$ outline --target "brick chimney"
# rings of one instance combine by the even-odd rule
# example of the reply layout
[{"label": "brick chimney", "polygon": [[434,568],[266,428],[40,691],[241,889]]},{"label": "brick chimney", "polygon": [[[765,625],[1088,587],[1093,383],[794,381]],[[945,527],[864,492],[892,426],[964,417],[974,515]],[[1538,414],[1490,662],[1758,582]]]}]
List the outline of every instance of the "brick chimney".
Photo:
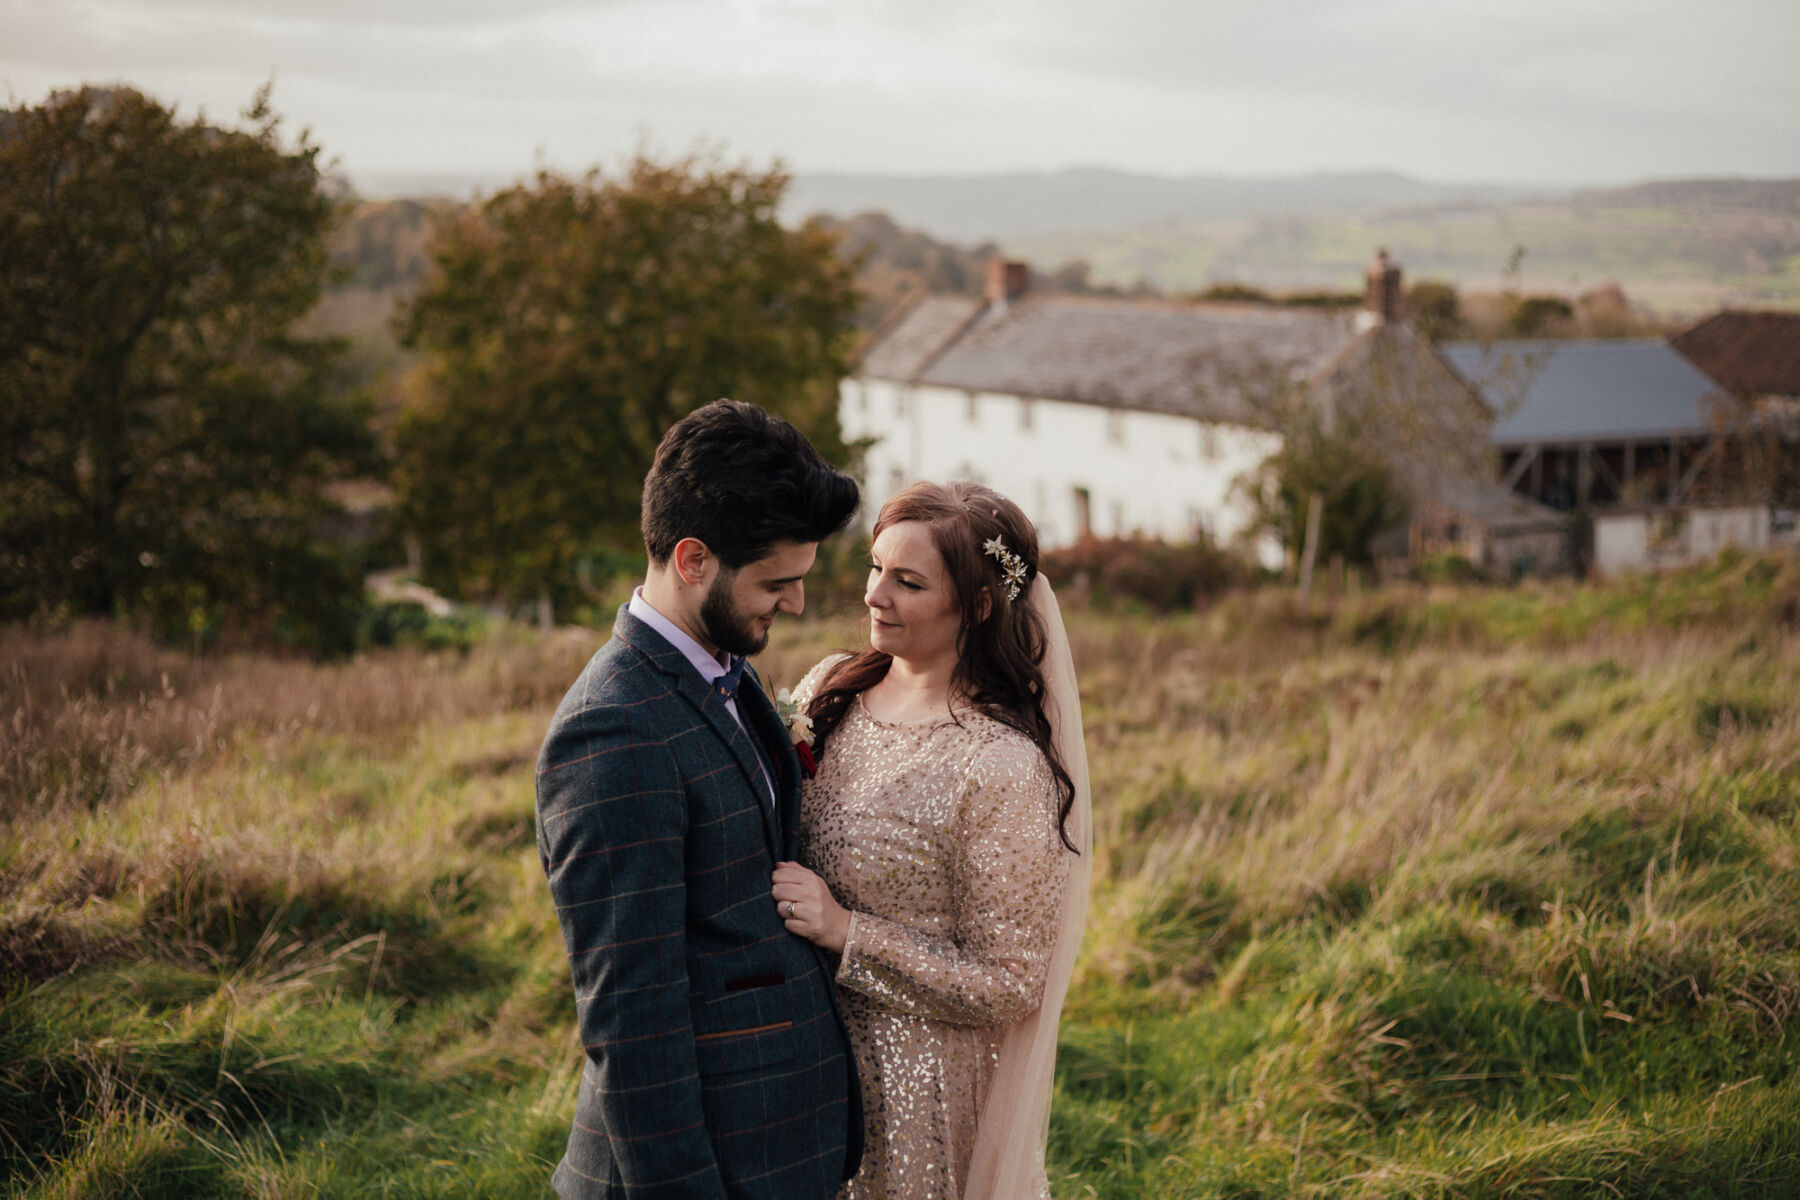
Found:
[{"label": "brick chimney", "polygon": [[1027,288],[1029,273],[1028,265],[1023,262],[1006,260],[997,256],[988,260],[985,296],[990,304],[1002,307],[1023,296]]},{"label": "brick chimney", "polygon": [[1394,320],[1401,315],[1403,304],[1402,271],[1399,265],[1391,262],[1387,249],[1381,248],[1364,274],[1366,282],[1364,299],[1359,321],[1372,325]]}]

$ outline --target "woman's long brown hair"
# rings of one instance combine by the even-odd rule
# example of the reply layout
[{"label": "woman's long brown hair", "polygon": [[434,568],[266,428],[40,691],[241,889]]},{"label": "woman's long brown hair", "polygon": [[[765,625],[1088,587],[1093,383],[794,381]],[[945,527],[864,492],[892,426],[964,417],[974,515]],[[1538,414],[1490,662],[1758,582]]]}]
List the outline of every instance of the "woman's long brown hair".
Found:
[{"label": "woman's long brown hair", "polygon": [[[1074,798],[1074,783],[1056,752],[1044,701],[1043,662],[1048,635],[1041,618],[1027,603],[1026,594],[1039,569],[1036,530],[1015,503],[982,485],[963,481],[947,484],[917,483],[897,493],[883,505],[872,532],[876,538],[891,525],[912,521],[925,523],[944,562],[961,618],[957,663],[951,679],[952,706],[966,704],[1029,736],[1048,760],[1059,794],[1059,834],[1069,850],[1078,852],[1066,829]],[[858,695],[884,677],[892,661],[889,654],[870,648],[838,662],[808,705],[816,749],[821,750]],[[1000,561],[984,552],[984,544],[996,537],[1029,568],[1016,599],[1008,599]],[[983,616],[983,595],[992,598]]]}]

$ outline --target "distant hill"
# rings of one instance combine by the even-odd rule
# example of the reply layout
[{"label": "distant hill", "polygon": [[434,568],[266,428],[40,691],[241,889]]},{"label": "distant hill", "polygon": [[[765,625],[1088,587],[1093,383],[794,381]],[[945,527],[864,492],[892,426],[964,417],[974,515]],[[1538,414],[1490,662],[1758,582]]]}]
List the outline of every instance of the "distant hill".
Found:
[{"label": "distant hill", "polygon": [[1650,182],[1622,188],[1588,190],[1575,193],[1574,203],[1622,206],[1653,206],[1690,207],[1717,210],[1742,210],[1800,215],[1800,179],[1762,179],[1722,178]]},{"label": "distant hill", "polygon": [[1042,173],[920,176],[824,173],[798,173],[784,202],[784,214],[795,221],[819,212],[845,216],[867,211],[884,211],[901,224],[950,241],[969,242],[1178,221],[1230,221],[1284,215],[1361,214],[1402,207],[1501,202],[1546,194],[1540,189],[1498,185],[1444,185],[1390,172],[1316,174],[1288,177],[1162,176],[1101,169],[1075,169]]},{"label": "distant hill", "polygon": [[[819,213],[844,236],[847,254],[864,256],[865,326],[918,290],[976,291],[981,260],[998,249],[1031,262],[1043,281],[1064,290],[1143,289],[1191,293],[1234,282],[1272,291],[1355,290],[1375,248],[1386,246],[1413,280],[1437,279],[1471,292],[1513,289],[1571,297],[1616,283],[1642,311],[1661,320],[1700,315],[1723,305],[1800,308],[1800,180],[1678,180],[1559,192],[1502,185],[1443,185],[1382,172],[1281,178],[1159,177],[1103,169],[1034,174],[920,177],[815,173],[795,177],[784,205],[784,217],[795,223]],[[365,288],[402,291],[417,277],[426,212],[418,206],[366,204],[336,246]],[[471,174],[410,181],[438,185],[417,191],[466,201],[496,185]]]},{"label": "distant hill", "polygon": [[1233,281],[1272,290],[1353,289],[1375,248],[1388,246],[1414,280],[1432,277],[1473,291],[1515,288],[1573,296],[1608,283],[1622,286],[1636,305],[1661,318],[1697,315],[1722,305],[1800,307],[1800,180],[1719,179],[1656,181],[1621,188],[1558,190],[1495,185],[1444,185],[1393,173],[1323,174],[1283,178],[1163,177],[1099,169],[1048,173],[969,176],[798,175],[784,207],[789,218],[883,212],[898,224],[962,246],[989,242],[1049,273],[1085,263],[1088,285],[1190,292]]},{"label": "distant hill", "polygon": [[[865,212],[885,212],[901,225],[949,242],[976,243],[1016,236],[1173,221],[1226,221],[1285,215],[1362,214],[1399,208],[1498,203],[1554,194],[1550,189],[1500,184],[1445,184],[1421,180],[1398,172],[1369,171],[1258,177],[1203,175],[1176,177],[1097,168],[984,175],[914,175],[820,172],[797,172],[784,199],[783,218],[796,223],[818,213],[846,218]],[[349,183],[357,195],[370,199],[424,198],[468,201],[522,181],[526,174],[491,171],[401,172],[358,172]]]},{"label": "distant hill", "polygon": [[[447,199],[394,199],[352,201],[328,240],[335,277],[303,328],[311,335],[343,337],[350,344],[347,377],[353,384],[375,386],[386,405],[399,402],[394,381],[417,360],[398,345],[392,323],[397,307],[416,291],[429,269],[428,245],[435,225],[467,210],[466,202]],[[964,247],[939,241],[919,231],[901,228],[883,214],[867,213],[848,219],[820,218],[820,223],[837,235],[843,257],[857,265],[856,283],[864,299],[857,314],[858,328],[868,331],[910,297],[939,292],[979,295],[989,259],[1000,251],[991,243]],[[1088,291],[1082,270],[1037,278],[1032,285],[1041,290]]]},{"label": "distant hill", "polygon": [[486,196],[532,178],[533,172],[471,171],[377,171],[358,171],[349,179],[357,195],[370,200],[413,199],[445,199],[465,202],[476,196]]},{"label": "distant hill", "polygon": [[1353,288],[1376,247],[1387,247],[1412,279],[1435,278],[1473,291],[1509,288],[1574,295],[1605,284],[1620,284],[1636,304],[1664,318],[1697,315],[1721,306],[1800,307],[1800,180],[1703,180],[1666,182],[1497,202],[1433,203],[1366,212],[1268,215],[1248,219],[1172,221],[1001,238],[1006,251],[1039,265],[1086,261],[1093,282],[1185,291],[1234,280],[1274,289]]}]

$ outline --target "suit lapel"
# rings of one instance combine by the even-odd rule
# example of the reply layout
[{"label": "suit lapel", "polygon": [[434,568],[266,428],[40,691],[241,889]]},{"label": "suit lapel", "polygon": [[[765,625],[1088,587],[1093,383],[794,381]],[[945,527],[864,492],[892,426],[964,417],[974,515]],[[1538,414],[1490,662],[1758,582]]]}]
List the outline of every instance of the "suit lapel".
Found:
[{"label": "suit lapel", "polygon": [[738,694],[739,710],[762,743],[770,760],[776,766],[778,777],[774,782],[778,812],[777,827],[781,835],[780,846],[783,860],[797,860],[801,794],[799,762],[787,731],[782,725],[779,716],[755,672],[747,669],[746,673],[754,685],[741,688]]},{"label": "suit lapel", "polygon": [[[782,844],[778,816],[771,804],[770,793],[772,787],[778,800],[781,789],[777,780],[768,780],[745,731],[732,716],[716,688],[702,684],[706,699],[701,711],[709,724],[727,743],[762,814],[765,832],[771,853],[779,855]],[[752,688],[740,688],[738,695],[739,711],[743,713],[745,696]]]},{"label": "suit lapel", "polygon": [[[675,692],[682,696],[729,749],[760,812],[770,853],[779,857],[784,848],[778,814],[772,811],[762,769],[745,731],[731,715],[717,687],[702,679],[683,653],[655,631],[622,608],[615,624],[615,633],[648,657],[657,668],[671,677]],[[759,682],[738,690],[739,711],[746,711],[745,700],[754,692],[765,706]],[[780,780],[772,780],[779,804],[783,790]]]}]

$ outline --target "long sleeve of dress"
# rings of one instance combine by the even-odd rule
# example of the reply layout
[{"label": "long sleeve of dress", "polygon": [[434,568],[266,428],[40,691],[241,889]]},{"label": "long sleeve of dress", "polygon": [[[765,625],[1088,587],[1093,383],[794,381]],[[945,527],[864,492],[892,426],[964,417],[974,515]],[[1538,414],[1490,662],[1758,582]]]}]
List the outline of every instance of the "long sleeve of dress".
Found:
[{"label": "long sleeve of dress", "polygon": [[853,912],[837,982],[890,1010],[957,1024],[988,1026],[1011,1023],[1033,1010],[1041,999],[1069,869],[1068,852],[1058,837],[1058,795],[1048,763],[1029,739],[1014,735],[985,743],[970,766],[947,860],[938,867],[949,872],[951,910],[944,929],[925,929],[864,912]]}]

